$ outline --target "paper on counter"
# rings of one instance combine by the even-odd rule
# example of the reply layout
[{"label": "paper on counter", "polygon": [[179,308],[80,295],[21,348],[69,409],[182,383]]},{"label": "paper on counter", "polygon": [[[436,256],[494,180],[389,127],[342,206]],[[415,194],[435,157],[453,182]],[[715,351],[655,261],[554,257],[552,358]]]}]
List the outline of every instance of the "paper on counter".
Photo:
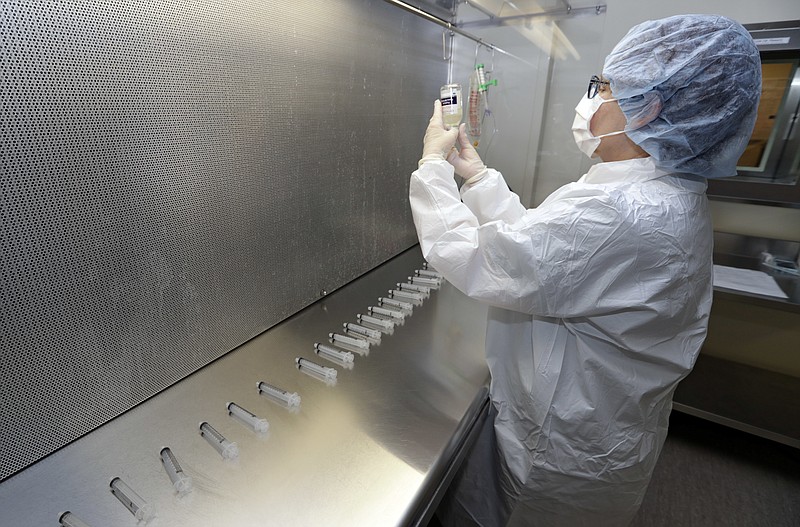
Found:
[{"label": "paper on counter", "polygon": [[789,298],[781,289],[773,278],[764,272],[760,271],[730,267],[718,265],[713,265],[714,270],[713,285],[719,287],[763,295],[772,296],[787,299]]}]

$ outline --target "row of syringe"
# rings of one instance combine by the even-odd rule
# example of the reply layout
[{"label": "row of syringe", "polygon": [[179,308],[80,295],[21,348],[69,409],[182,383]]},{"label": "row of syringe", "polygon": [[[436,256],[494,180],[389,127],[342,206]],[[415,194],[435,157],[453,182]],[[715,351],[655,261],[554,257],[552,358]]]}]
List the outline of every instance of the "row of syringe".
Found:
[{"label": "row of syringe", "polygon": [[[396,325],[404,324],[406,316],[411,315],[414,307],[419,305],[430,296],[431,291],[440,288],[442,277],[425,263],[424,269],[415,271],[415,276],[409,277],[407,283],[398,283],[396,289],[389,290],[388,297],[378,297],[378,306],[367,307],[368,314],[356,314],[358,324],[343,323],[344,334],[329,332],[329,340],[335,346],[319,343],[314,343],[314,353],[345,368],[352,368],[354,359],[353,352],[363,355],[368,355],[371,344],[379,345],[384,334],[392,334]],[[147,522],[155,517],[155,509],[132,489],[118,476],[110,482],[110,491],[133,515],[138,521]],[[192,477],[183,470],[169,446],[160,450],[160,460],[176,492],[180,495],[190,492],[193,487]],[[199,434],[225,459],[233,459],[239,456],[238,444],[226,438],[206,421],[199,424]],[[291,411],[298,411],[301,403],[301,396],[297,393],[284,390],[263,381],[256,383],[260,394]],[[268,421],[256,415],[234,402],[230,402],[225,405],[229,415],[249,426],[255,433],[264,434],[270,429]],[[338,374],[334,368],[326,367],[298,356],[294,361],[299,370],[328,384],[335,384]],[[63,527],[90,527],[71,511],[60,514],[59,521]]]},{"label": "row of syringe", "polygon": [[[324,358],[348,369],[353,367],[353,352],[366,357],[369,353],[370,345],[380,345],[383,335],[393,335],[395,326],[403,324],[406,316],[411,315],[415,306],[421,305],[430,294],[441,286],[442,276],[425,263],[423,269],[415,271],[414,276],[408,277],[408,283],[396,283],[396,289],[388,290],[388,297],[378,297],[378,306],[367,307],[367,314],[356,314],[358,323],[343,323],[343,333],[332,332],[327,335],[332,346],[319,343],[314,344],[315,353]],[[335,384],[338,374],[334,368],[323,367],[304,358],[295,358],[297,367],[302,371],[329,384]]]},{"label": "row of syringe", "polygon": [[[138,521],[147,522],[155,517],[155,509],[118,476],[110,481],[110,491],[131,513]],[[192,478],[183,469],[172,451],[169,447],[163,447],[159,454],[161,462],[177,494],[182,495],[191,491],[193,487]],[[199,434],[225,459],[233,459],[239,456],[238,444],[226,438],[206,421],[199,424]],[[289,392],[261,380],[257,385],[258,393],[292,412],[298,411],[301,403],[301,396],[295,392]],[[264,434],[270,429],[268,421],[255,415],[235,402],[228,402],[226,406],[228,414],[250,427],[255,433]],[[63,527],[90,527],[84,521],[71,511],[60,514],[59,521]]]}]

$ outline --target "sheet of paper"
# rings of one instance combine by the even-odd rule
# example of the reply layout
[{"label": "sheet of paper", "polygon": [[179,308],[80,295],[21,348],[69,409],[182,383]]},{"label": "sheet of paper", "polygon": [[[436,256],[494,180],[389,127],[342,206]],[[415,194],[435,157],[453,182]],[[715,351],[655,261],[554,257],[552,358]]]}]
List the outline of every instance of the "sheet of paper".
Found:
[{"label": "sheet of paper", "polygon": [[715,286],[757,294],[777,297],[786,299],[788,297],[781,289],[773,278],[764,272],[760,271],[730,267],[718,265],[714,265],[714,273],[713,284]]}]

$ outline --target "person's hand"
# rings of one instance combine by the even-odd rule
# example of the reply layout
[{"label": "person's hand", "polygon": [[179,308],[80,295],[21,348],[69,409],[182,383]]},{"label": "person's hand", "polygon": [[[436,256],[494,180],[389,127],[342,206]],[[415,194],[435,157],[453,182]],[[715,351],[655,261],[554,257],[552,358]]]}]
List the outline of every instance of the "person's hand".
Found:
[{"label": "person's hand", "polygon": [[455,128],[445,129],[442,118],[441,102],[437,99],[434,103],[434,110],[424,137],[423,155],[419,163],[420,167],[424,162],[434,160],[444,160],[453,148],[459,131]]},{"label": "person's hand", "polygon": [[460,151],[453,148],[447,158],[447,161],[454,166],[455,172],[465,180],[466,184],[471,185],[480,180],[487,172],[487,168],[471,143],[466,133],[466,124],[462,123],[459,128],[458,135],[458,139],[460,147]]}]

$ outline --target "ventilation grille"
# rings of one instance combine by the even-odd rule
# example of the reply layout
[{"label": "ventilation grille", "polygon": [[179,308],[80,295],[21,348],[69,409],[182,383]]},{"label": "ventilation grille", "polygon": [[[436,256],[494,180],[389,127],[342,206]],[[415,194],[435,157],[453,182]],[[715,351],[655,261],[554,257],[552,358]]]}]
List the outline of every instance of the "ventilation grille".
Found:
[{"label": "ventilation grille", "polygon": [[0,268],[2,311],[0,318],[0,480],[12,474],[129,409],[283,319],[412,245],[416,240],[407,199],[407,180],[418,159],[430,105],[445,74],[440,29],[381,1],[165,2],[2,1],[0,64],[1,137]]}]

